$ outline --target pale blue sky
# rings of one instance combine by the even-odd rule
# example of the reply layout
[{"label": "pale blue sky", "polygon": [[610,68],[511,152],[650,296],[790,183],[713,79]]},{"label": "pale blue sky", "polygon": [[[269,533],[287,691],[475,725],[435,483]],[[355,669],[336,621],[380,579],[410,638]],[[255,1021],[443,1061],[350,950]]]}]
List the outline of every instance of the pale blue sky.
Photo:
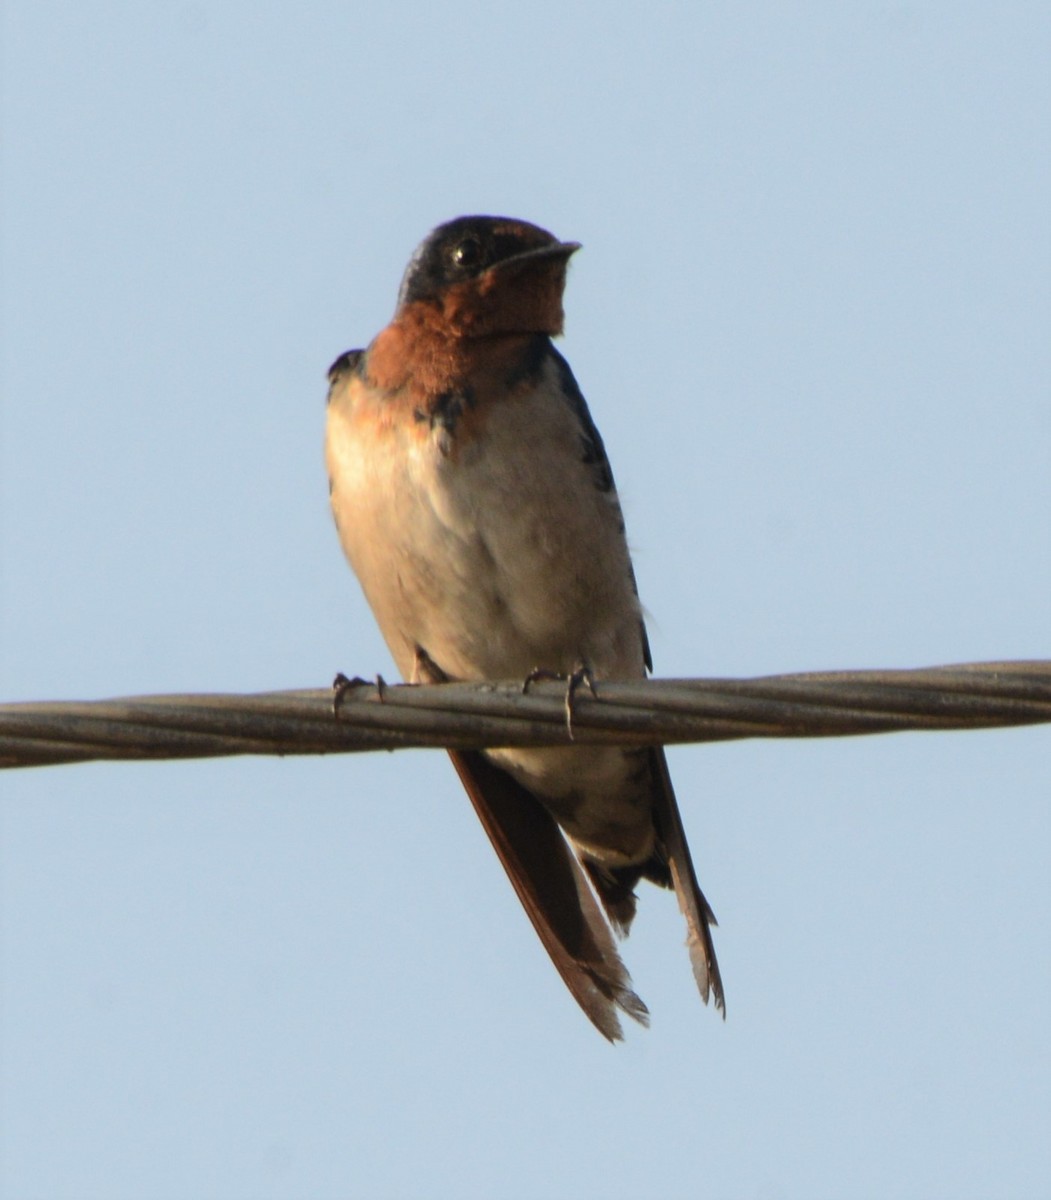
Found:
[{"label": "pale blue sky", "polygon": [[[3,12],[3,375],[0,446],[0,700],[324,686],[336,671],[394,674],[330,526],[320,451],[326,366],[386,323],[408,254],[432,225],[466,211],[518,215],[585,245],[571,265],[563,346],[602,430],[621,491],[659,674],[715,676],[1051,656],[1051,11],[1046,4],[375,4],[10,3]],[[715,909],[729,1015],[725,1025],[696,1000],[674,900],[647,888],[625,957],[654,1022],[611,1049],[583,1019],[550,966],[442,754],[418,752],[355,758],[73,767],[0,776],[0,1196],[17,1200],[407,1197],[1033,1197],[1051,1180],[1051,935],[1049,729],[682,748],[669,754],[701,879]]]}]

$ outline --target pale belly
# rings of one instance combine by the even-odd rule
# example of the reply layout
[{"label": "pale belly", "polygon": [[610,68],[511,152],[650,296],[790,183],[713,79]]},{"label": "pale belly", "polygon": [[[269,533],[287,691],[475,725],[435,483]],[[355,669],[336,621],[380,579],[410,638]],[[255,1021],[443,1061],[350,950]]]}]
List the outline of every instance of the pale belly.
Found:
[{"label": "pale belly", "polygon": [[598,677],[637,678],[644,674],[641,616],[615,492],[601,492],[579,454],[578,443],[563,402],[539,399],[502,405],[488,418],[482,438],[461,448],[441,429],[422,434],[412,427],[397,427],[367,441],[337,412],[330,415],[328,450],[333,505],[342,542],[401,671],[411,678],[415,648],[421,645],[449,676],[467,679],[520,677],[537,667],[566,673],[585,660]]},{"label": "pale belly", "polygon": [[[536,405],[507,406],[487,423],[485,439],[468,447],[450,447],[441,430],[422,437],[412,428],[396,430],[366,446],[335,414],[330,415],[328,451],[333,506],[344,547],[403,677],[413,680],[418,646],[452,679],[523,679],[536,668],[568,674],[585,662],[597,678],[637,679],[644,675],[641,617],[615,494],[600,491],[580,458],[572,432],[537,419]],[[494,749],[489,756],[546,801],[567,832],[586,849],[608,862],[630,862],[648,855],[652,842],[647,786],[639,780],[640,755],[613,748],[564,748],[546,750]]]}]

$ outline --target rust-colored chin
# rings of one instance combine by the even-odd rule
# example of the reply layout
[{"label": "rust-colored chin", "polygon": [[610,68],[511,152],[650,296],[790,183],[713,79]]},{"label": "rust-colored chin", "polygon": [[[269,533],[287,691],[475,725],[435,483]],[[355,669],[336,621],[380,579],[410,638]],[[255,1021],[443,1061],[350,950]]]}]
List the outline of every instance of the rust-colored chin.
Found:
[{"label": "rust-colored chin", "polygon": [[368,375],[375,385],[390,392],[409,387],[415,396],[431,395],[462,385],[482,360],[501,359],[514,351],[514,344],[536,334],[559,335],[562,331],[564,317],[562,303],[568,257],[579,247],[572,243],[553,243],[500,262],[473,279],[450,286],[438,298],[414,301],[401,307],[391,324],[375,339],[368,353]]},{"label": "rust-colored chin", "polygon": [[554,243],[524,253],[496,264],[476,278],[450,287],[441,298],[441,319],[452,336],[473,337],[501,334],[526,334],[541,333],[554,336],[562,332],[564,317],[562,302],[568,259],[580,247],[575,243]]}]

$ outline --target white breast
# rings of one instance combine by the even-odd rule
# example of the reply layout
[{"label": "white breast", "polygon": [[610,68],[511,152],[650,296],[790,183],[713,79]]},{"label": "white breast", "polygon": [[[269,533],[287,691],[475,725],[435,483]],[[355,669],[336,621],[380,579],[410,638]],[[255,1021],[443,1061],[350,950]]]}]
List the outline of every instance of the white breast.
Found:
[{"label": "white breast", "polygon": [[[376,417],[384,402],[355,379],[336,391],[330,402],[326,447],[334,512],[343,545],[403,676],[412,680],[417,646],[453,679],[523,679],[536,667],[567,674],[585,661],[598,678],[640,679],[645,673],[641,616],[615,491],[601,489],[594,465],[585,462],[581,420],[563,394],[551,362],[536,389],[492,403],[479,435],[473,442],[438,424],[424,431],[416,421],[384,426]],[[614,864],[641,861],[652,851],[648,783],[640,782],[638,754],[614,748],[573,747],[541,750],[496,749],[489,756],[546,801],[569,835],[597,858]]]},{"label": "white breast", "polygon": [[562,394],[551,362],[535,390],[491,404],[479,437],[470,442],[439,424],[424,432],[417,424],[383,428],[359,406],[383,404],[355,381],[331,402],[327,444],[333,506],[343,544],[402,672],[410,676],[417,644],[451,676],[459,678],[514,678],[539,667],[566,672],[585,660],[599,677],[637,678],[644,674],[640,618],[616,494],[597,487],[593,468],[584,462],[580,420]]}]

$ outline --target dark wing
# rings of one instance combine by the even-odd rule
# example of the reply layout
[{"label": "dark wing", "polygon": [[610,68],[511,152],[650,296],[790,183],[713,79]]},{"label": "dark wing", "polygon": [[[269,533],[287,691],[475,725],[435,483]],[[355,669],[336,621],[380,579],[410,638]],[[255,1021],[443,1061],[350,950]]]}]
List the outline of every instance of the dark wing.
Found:
[{"label": "dark wing", "polygon": [[[658,849],[650,863],[606,873],[589,865],[589,871],[612,921],[625,933],[634,913],[633,883],[642,876],[666,887],[667,869],[688,929],[687,943],[696,982],[705,1004],[713,994],[715,1006],[725,1016],[724,992],[710,929],[717,921],[697,882],[663,748],[649,750]],[[583,430],[584,461],[594,468],[597,487],[615,494],[614,480],[604,446],[570,366],[552,345],[549,350],[558,369],[562,392],[578,417]],[[644,623],[639,622],[646,668],[652,671],[652,659]],[[637,596],[637,584],[632,570],[632,584]]]},{"label": "dark wing", "polygon": [[718,923],[698,884],[670,777],[663,747],[650,749],[654,782],[654,821],[658,839],[663,847],[671,873],[671,879],[679,905],[687,924],[687,945],[696,982],[703,1000],[708,1003],[710,990],[714,998],[715,1007],[725,1017],[724,991],[711,934],[711,927]]},{"label": "dark wing", "polygon": [[[710,928],[718,923],[697,882],[663,748],[649,750],[654,816],[658,846],[651,862],[611,872],[588,863],[588,869],[610,918],[622,932],[626,932],[634,912],[634,896],[631,889],[637,878],[646,877],[659,885],[668,886],[668,874],[687,924],[687,943],[695,979],[705,1004],[713,994],[715,1006],[725,1016],[725,1000]],[[549,352],[559,373],[561,391],[582,425],[583,461],[593,467],[596,486],[616,496],[613,476],[600,434],[591,417],[583,395],[566,360],[549,343]],[[646,668],[652,670],[651,654],[644,623],[639,621]],[[637,595],[637,584],[632,570],[632,584]]]},{"label": "dark wing", "polygon": [[[561,392],[579,420],[582,428],[582,460],[592,469],[596,485],[601,491],[611,493],[616,506],[622,532],[624,525],[616,495],[616,489],[612,471],[601,436],[592,418],[583,394],[567,361],[546,338],[547,351],[555,365],[559,377]],[[652,659],[645,626],[640,620],[640,628],[645,666],[652,671]],[[631,569],[631,583],[636,595],[638,591],[633,569]]]},{"label": "dark wing", "polygon": [[359,372],[366,351],[362,349],[356,349],[345,352],[336,359],[328,370],[327,376],[330,384],[329,399],[331,399],[332,391],[344,375],[352,375]]},{"label": "dark wing", "polygon": [[509,775],[476,751],[449,751],[450,757],[518,896],[560,975],[588,1018],[605,1037],[613,1042],[622,1038],[617,1009],[643,1024],[648,1024],[648,1009],[632,989],[630,977],[616,950],[611,932],[594,898],[584,872],[553,818],[536,798]]},{"label": "dark wing", "polygon": [[[617,1008],[644,1024],[648,1024],[648,1009],[632,989],[630,976],[618,955],[611,932],[590,889],[584,872],[553,818],[534,795],[477,751],[449,751],[449,756],[528,916],[560,975],[591,1022],[610,1042],[622,1038]],[[440,683],[450,678],[422,647],[416,646],[415,674],[421,681]]]}]

